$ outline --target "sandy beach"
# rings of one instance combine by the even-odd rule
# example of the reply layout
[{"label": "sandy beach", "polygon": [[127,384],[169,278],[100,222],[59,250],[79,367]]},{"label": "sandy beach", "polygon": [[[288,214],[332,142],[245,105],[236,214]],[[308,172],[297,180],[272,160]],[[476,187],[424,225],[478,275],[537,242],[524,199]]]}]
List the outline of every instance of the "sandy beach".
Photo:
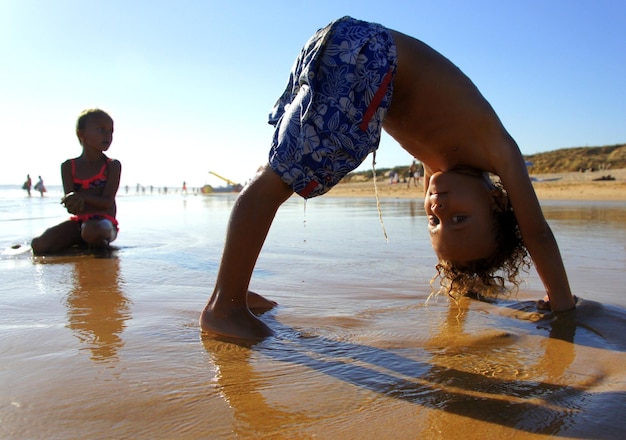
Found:
[{"label": "sandy beach", "polygon": [[[579,172],[558,173],[539,175],[531,175],[538,180],[532,184],[540,200],[583,200],[606,201],[626,201],[626,169],[609,170],[583,173]],[[378,190],[381,198],[421,198],[423,180],[420,180],[420,186],[407,188],[406,182],[390,185],[387,178],[378,177]],[[373,181],[341,183],[334,188],[328,194],[337,197],[369,197],[374,195],[374,188]],[[616,180],[604,181],[592,180],[607,175],[613,176]]]},{"label": "sandy beach", "polygon": [[[545,294],[537,274],[531,270],[518,293],[493,304],[470,300],[453,303],[443,297],[429,298],[435,261],[428,237],[420,191],[381,183],[381,209],[388,238],[384,238],[371,183],[340,185],[333,194],[352,189],[342,197],[292,198],[280,208],[256,267],[250,288],[280,304],[262,317],[276,335],[250,348],[201,336],[197,319],[212,290],[221,256],[227,222],[237,195],[119,195],[120,234],[110,255],[72,254],[34,258],[27,249],[28,239],[68,216],[54,195],[28,198],[17,188],[0,194],[0,279],[0,439],[273,439],[509,439],[538,440],[548,437],[609,440],[621,438],[626,411],[626,302],[624,294],[626,258],[626,205],[621,201],[541,200],[547,217],[558,239],[574,292],[581,298],[576,311],[558,316],[536,310],[535,301]],[[624,183],[620,181],[579,183],[591,192]],[[563,185],[561,198],[576,186],[565,179],[537,184]]]}]

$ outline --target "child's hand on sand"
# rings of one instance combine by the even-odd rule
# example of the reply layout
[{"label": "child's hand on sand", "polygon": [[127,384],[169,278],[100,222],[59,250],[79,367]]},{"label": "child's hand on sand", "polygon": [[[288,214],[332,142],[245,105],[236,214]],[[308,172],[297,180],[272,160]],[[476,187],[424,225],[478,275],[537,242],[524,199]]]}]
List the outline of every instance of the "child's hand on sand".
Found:
[{"label": "child's hand on sand", "polygon": [[[537,309],[539,310],[552,311],[552,310],[548,296],[545,296],[543,300],[538,300],[537,303]],[[576,303],[578,302],[578,298],[574,294],[573,299],[575,304],[573,308],[566,310],[561,310],[554,312],[556,313],[560,313],[570,311],[575,309],[576,307]]]}]

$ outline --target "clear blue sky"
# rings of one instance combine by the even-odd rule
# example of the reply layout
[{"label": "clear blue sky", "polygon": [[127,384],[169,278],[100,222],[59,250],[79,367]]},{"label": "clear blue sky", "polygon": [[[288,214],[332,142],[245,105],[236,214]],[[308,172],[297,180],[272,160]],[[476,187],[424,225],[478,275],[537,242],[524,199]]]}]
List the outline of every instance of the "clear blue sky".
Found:
[{"label": "clear blue sky", "polygon": [[[567,147],[608,145],[626,142],[626,0],[477,0],[299,1],[127,0],[92,1],[88,0],[0,0],[0,140],[4,154],[0,172],[0,183],[21,183],[27,173],[43,176],[47,184],[60,184],[60,162],[81,153],[74,131],[75,118],[83,108],[101,107],[115,119],[115,136],[109,155],[123,161],[122,184],[187,185],[221,184],[207,174],[211,170],[237,181],[246,181],[266,159],[273,129],[266,123],[266,115],[283,88],[297,51],[313,32],[343,14],[380,23],[425,41],[457,64],[481,89],[525,154]],[[376,158],[379,168],[409,163],[412,157],[385,135]],[[372,167],[370,157],[361,168]]]}]

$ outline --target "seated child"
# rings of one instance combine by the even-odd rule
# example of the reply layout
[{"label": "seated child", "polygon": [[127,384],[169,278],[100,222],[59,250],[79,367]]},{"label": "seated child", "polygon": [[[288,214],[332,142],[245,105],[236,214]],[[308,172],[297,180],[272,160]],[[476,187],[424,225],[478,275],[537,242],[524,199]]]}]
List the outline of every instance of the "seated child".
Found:
[{"label": "seated child", "polygon": [[113,130],[113,120],[107,113],[99,109],[90,109],[82,112],[77,121],[76,133],[83,150],[79,157],[65,161],[61,166],[62,181],[65,195],[61,202],[72,215],[70,219],[48,229],[40,236],[33,239],[31,245],[34,255],[40,255],[54,253],[78,245],[84,245],[94,248],[106,248],[117,237],[118,227],[115,198],[121,176],[121,165],[119,161],[110,159],[103,153],[109,149],[112,140]]}]

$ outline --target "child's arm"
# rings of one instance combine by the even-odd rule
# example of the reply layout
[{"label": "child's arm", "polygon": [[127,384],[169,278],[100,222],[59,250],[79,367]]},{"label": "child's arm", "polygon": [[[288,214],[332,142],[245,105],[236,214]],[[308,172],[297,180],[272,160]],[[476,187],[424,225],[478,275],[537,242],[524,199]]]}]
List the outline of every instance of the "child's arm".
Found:
[{"label": "child's arm", "polygon": [[569,310],[574,308],[575,304],[557,243],[550,227],[545,219],[528,174],[524,159],[512,139],[513,145],[501,158],[498,173],[506,190],[516,216],[524,244],[530,254],[539,275],[543,283],[550,302],[550,308],[556,312]]},{"label": "child's arm", "polygon": [[63,162],[61,166],[61,170],[62,182],[65,195],[73,191],[73,182],[72,175],[71,160],[66,160],[68,161]]},{"label": "child's arm", "polygon": [[117,191],[118,191],[121,175],[121,163],[117,160],[111,160],[108,165],[107,169],[108,169],[107,181],[105,187],[101,196],[96,196],[89,194],[85,202],[98,209],[108,209],[114,204]]},{"label": "child's arm", "polygon": [[77,196],[74,192],[74,186],[72,174],[71,160],[66,160],[61,166],[62,184],[63,182],[64,196],[61,201],[61,202],[66,208],[69,213],[74,214],[78,214],[84,211],[85,203],[84,198]]},{"label": "child's arm", "polygon": [[101,195],[96,194],[86,191],[74,192],[71,174],[71,165],[68,161],[62,165],[62,172],[65,195],[62,201],[70,213],[77,214],[83,212],[88,212],[107,211],[113,206],[119,185],[121,173],[121,163],[116,160],[112,160],[108,165],[108,172],[106,185]]}]

